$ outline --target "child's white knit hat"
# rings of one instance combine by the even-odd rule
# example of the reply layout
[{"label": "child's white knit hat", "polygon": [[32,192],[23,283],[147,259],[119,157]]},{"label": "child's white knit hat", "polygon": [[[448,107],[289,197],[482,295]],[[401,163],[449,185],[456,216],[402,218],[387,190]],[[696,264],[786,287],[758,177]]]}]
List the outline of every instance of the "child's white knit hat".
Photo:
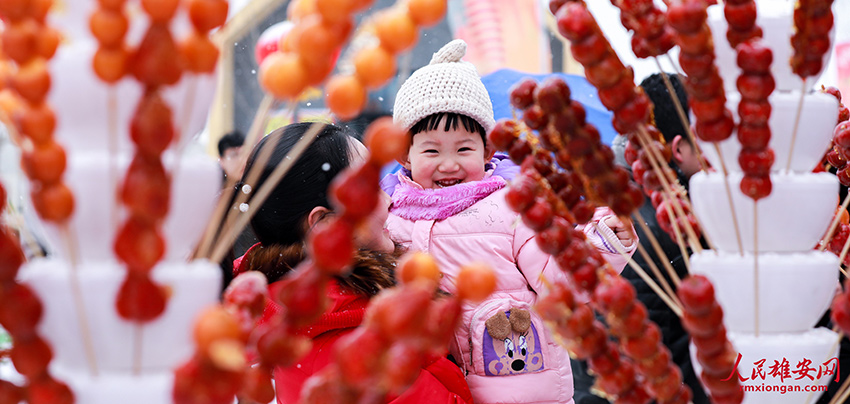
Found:
[{"label": "child's white knit hat", "polygon": [[460,60],[466,54],[467,44],[462,40],[458,39],[450,42],[434,54],[429,64],[414,72],[401,87],[396,97],[393,112],[393,122],[407,130],[429,115],[442,112],[450,112],[462,114],[474,118],[488,133],[495,124],[492,104],[487,91],[480,78],[473,64]]}]

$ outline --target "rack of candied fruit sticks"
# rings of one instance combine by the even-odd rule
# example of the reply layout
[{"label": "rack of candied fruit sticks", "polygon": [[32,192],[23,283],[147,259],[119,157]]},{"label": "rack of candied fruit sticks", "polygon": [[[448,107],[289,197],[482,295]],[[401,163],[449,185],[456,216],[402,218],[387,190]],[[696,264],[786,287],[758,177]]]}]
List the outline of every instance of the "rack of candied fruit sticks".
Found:
[{"label": "rack of candied fruit sticks", "polygon": [[[174,364],[191,351],[188,325],[203,306],[216,302],[221,280],[218,266],[205,260],[186,261],[211,209],[207,201],[215,196],[219,184],[217,168],[206,156],[184,152],[180,132],[201,130],[208,106],[194,103],[188,94],[209,100],[209,82],[219,54],[209,33],[224,23],[229,5],[223,0],[193,0],[185,2],[124,1],[74,2],[63,8],[51,1],[13,1],[0,4],[4,101],[0,118],[21,150],[21,166],[30,179],[31,200],[44,225],[44,241],[51,254],[21,263],[17,240],[4,236],[2,249],[13,257],[3,262],[5,272],[20,284],[2,290],[10,311],[0,324],[13,331],[12,365],[26,378],[4,383],[3,403],[31,403],[114,402],[129,396],[140,402],[167,402]],[[80,102],[81,89],[85,89],[86,102]]]},{"label": "rack of candied fruit sticks", "polygon": [[[810,91],[822,69],[824,55],[828,52],[833,21],[830,1],[804,1],[779,5],[743,0],[709,8],[708,1],[668,1],[666,14],[655,11],[652,2],[615,2],[625,26],[633,32],[632,45],[636,57],[661,57],[671,48],[667,33],[679,48],[679,64],[684,71],[691,111],[679,110],[682,118],[690,111],[696,119],[689,137],[701,145],[706,158],[719,172],[704,170],[691,179],[690,202],[667,166],[669,151],[643,120],[648,114],[639,89],[634,90],[632,73],[617,58],[582,1],[550,1],[561,34],[570,41],[574,58],[582,64],[589,82],[598,88],[601,103],[614,113],[614,128],[630,139],[625,153],[635,178],[655,206],[658,222],[679,244],[685,258],[694,253],[686,263],[693,275],[680,282],[671,270],[670,276],[678,286],[678,300],[657,274],[673,305],[681,304],[683,324],[691,335],[694,364],[713,402],[740,402],[744,399],[739,381],[746,382],[750,377],[730,377],[736,369],[740,375],[749,376],[751,368],[741,358],[778,360],[795,355],[826,363],[835,352],[838,336],[827,329],[812,329],[827,307],[836,285],[838,262],[846,259],[847,248],[838,223],[842,215],[835,213],[836,177],[810,173],[823,154],[836,123],[846,119],[847,109],[828,96]],[[524,125],[539,132],[539,142],[545,149],[553,136],[549,132],[563,124],[539,119],[541,114],[521,101],[513,104],[524,111]],[[746,402],[796,402],[808,399],[802,394],[775,395],[747,393]],[[806,303],[776,292],[808,290],[819,298]],[[567,150],[583,153],[580,142],[559,133]],[[812,380],[812,384],[825,384],[837,371],[835,365]],[[841,145],[826,157],[842,170]],[[804,142],[795,142],[798,126],[811,133]],[[797,220],[786,220],[803,206],[811,213]],[[834,254],[810,251],[821,240]],[[593,159],[577,159],[593,171]],[[839,124],[834,136],[841,134],[847,124]],[[517,149],[516,143],[504,143],[504,148]],[[773,64],[773,60],[791,60],[789,64]],[[829,242],[837,226],[839,237]],[[705,251],[700,235],[711,249]],[[737,165],[726,160],[737,157]],[[637,214],[635,224],[644,222]],[[618,210],[610,199],[606,203]]]},{"label": "rack of candied fruit sticks", "polygon": [[[53,257],[22,263],[20,284],[12,282],[23,259],[16,240],[3,231],[4,299],[16,299],[24,310],[2,310],[0,323],[14,332],[13,364],[29,379],[22,385],[2,382],[2,402],[59,403],[129,401],[133,402],[230,403],[236,396],[261,403],[273,400],[270,368],[292,363],[308,350],[310,341],[293,333],[317,319],[325,307],[324,288],[330,276],[347,271],[354,250],[352,236],[360,221],[374,209],[378,199],[379,168],[405,149],[410,140],[385,120],[370,127],[371,161],[344,174],[334,187],[335,205],[344,214],[312,235],[308,248],[315,259],[270,290],[256,273],[237,278],[225,294],[225,305],[202,310],[215,302],[221,280],[216,263],[232,241],[229,237],[253,213],[239,211],[219,234],[207,235],[207,252],[192,251],[213,206],[205,207],[216,191],[218,178],[213,165],[170,150],[181,129],[192,130],[190,122],[174,122],[173,101],[195,90],[180,80],[185,74],[212,72],[218,52],[207,34],[226,19],[227,3],[222,0],[196,0],[185,3],[141,1],[141,8],[149,24],[137,45],[127,40],[139,14],[122,1],[99,2],[93,11],[78,7],[64,19],[74,54],[73,63],[82,60],[80,48],[93,51],[84,79],[107,83],[99,108],[108,116],[96,130],[95,153],[69,154],[69,187],[61,182],[66,155],[48,136],[58,121],[60,134],[69,139],[65,122],[80,123],[72,117],[57,119],[44,98],[50,82],[43,55],[33,62],[21,57],[15,74],[29,80],[37,72],[34,90],[15,81],[11,89],[25,102],[2,118],[24,136],[24,168],[33,180],[33,200],[42,218],[59,223],[50,235],[68,243]],[[496,283],[488,269],[472,265],[461,272],[458,296],[434,300],[439,271],[429,257],[414,256],[399,267],[404,285],[380,297],[370,309],[366,325],[345,343],[370,347],[368,359],[344,356],[363,354],[364,349],[341,351],[338,362],[317,379],[304,398],[309,402],[372,402],[403,391],[415,378],[425,355],[443,355],[463,301],[484,298]],[[354,73],[345,74],[342,88],[328,85],[328,103],[338,116],[354,116],[365,105],[364,87],[375,88],[395,74],[393,55],[415,44],[418,26],[436,23],[446,10],[445,0],[413,0],[384,11],[371,20],[378,41],[355,56]],[[325,38],[338,51],[351,32],[353,12],[367,8],[371,2],[301,2],[298,28],[334,32],[334,36],[301,35],[300,52],[290,52],[289,44],[281,44],[282,52],[261,68],[260,81],[276,98],[293,101],[306,86],[322,83],[330,72],[300,82],[285,69],[316,74],[310,63],[322,60],[322,48],[309,45],[310,40]],[[25,30],[3,29],[4,47],[11,50],[42,49],[35,47],[5,47],[8,38],[41,41],[39,35],[56,34],[26,20]],[[253,327],[268,298],[288,309],[265,326]],[[87,188],[84,180],[116,185],[120,207],[112,206],[111,187]],[[132,112],[115,105],[127,95],[141,99]],[[88,10],[92,40],[79,21],[67,22]],[[188,38],[177,44],[173,29],[188,26]],[[173,16],[183,7],[190,24],[172,23]],[[264,188],[259,187],[248,202],[261,206]],[[3,20],[15,26],[24,15],[9,13]],[[321,128],[318,123],[300,144],[302,149]],[[129,133],[131,144],[113,138],[114,133]],[[389,371],[390,356],[407,359]],[[14,6],[3,3],[0,12],[8,12]],[[300,86],[281,91],[281,83]],[[258,366],[250,366],[247,357],[257,358]],[[91,152],[78,145],[74,152]],[[74,214],[74,196],[80,196]],[[128,115],[129,126],[119,123]],[[32,18],[43,23],[44,14]],[[223,216],[209,222],[224,222]]]},{"label": "rack of candied fruit sticks", "polygon": [[[614,112],[616,129],[629,137],[628,156],[638,183],[630,183],[627,171],[614,167],[612,151],[600,143],[597,130],[585,122],[582,106],[571,100],[565,83],[552,80],[539,85],[527,80],[511,93],[513,105],[524,112],[522,121],[502,121],[489,137],[523,169],[512,185],[507,200],[537,232],[542,249],[552,254],[575,286],[555,285],[537,308],[572,351],[587,360],[598,376],[598,388],[619,402],[689,402],[691,394],[661,341],[659,328],[649,321],[630,284],[616,275],[573,227],[588,222],[595,206],[607,205],[624,218],[642,204],[645,191],[657,207],[658,221],[681,244],[699,250],[700,229],[689,203],[666,164],[671,155],[649,117],[650,102],[634,84],[633,72],[624,66],[581,1],[550,1],[561,31],[606,106]],[[343,215],[315,233],[309,244],[314,260],[269,291],[263,279],[255,274],[240,275],[226,291],[224,305],[203,311],[194,328],[195,354],[177,370],[171,396],[176,403],[229,402],[235,395],[265,403],[273,398],[269,369],[294,362],[310,342],[293,334],[294,328],[308,324],[321,315],[323,288],[329,276],[343,272],[351,259],[351,233],[376,203],[378,167],[399,151],[385,136],[401,139],[385,121],[370,128],[372,160],[349,172],[334,187],[333,194]],[[92,29],[100,45],[93,62],[96,75],[110,84],[131,72],[145,90],[130,129],[136,146],[121,198],[128,212],[115,251],[129,271],[118,293],[117,311],[136,325],[156,320],[173,299],[150,278],[166,244],[158,233],[167,212],[168,175],[163,175],[161,155],[171,140],[173,124],[158,90],[179,80],[178,66],[151,62],[177,55],[166,26],[175,9],[142,4],[152,23],[138,51],[128,50],[120,29]],[[411,380],[419,356],[441,352],[462,300],[482,298],[493,281],[484,269],[472,266],[462,273],[471,288],[460,287],[460,296],[432,301],[438,270],[427,256],[416,255],[399,265],[403,285],[380,296],[370,308],[365,325],[342,343],[369,349],[340,351],[336,363],[307,385],[306,402],[368,402],[403,389]],[[690,84],[700,140],[716,143],[729,137],[735,125],[723,94],[704,25],[705,4],[699,0],[672,3],[666,16],[649,2],[615,3],[624,13],[623,23],[634,32],[633,47],[639,57],[659,57],[672,47],[671,40],[681,47],[680,63],[693,80]],[[369,6],[369,1],[338,2],[319,0],[292,2],[292,17],[301,35],[288,35],[260,70],[260,83],[273,97],[292,101],[308,86],[322,84],[332,69],[332,57],[352,34],[352,14]],[[394,55],[414,45],[418,26],[438,22],[445,10],[445,1],[410,0],[374,16],[375,41],[354,55],[352,69],[328,80],[326,104],[340,117],[355,116],[365,106],[366,90],[380,86],[395,74]],[[692,333],[704,381],[715,402],[741,402],[742,394],[736,379],[727,382],[718,378],[731,373],[735,354],[723,326],[723,312],[706,277],[694,275],[680,282],[677,294],[655,287]],[[37,92],[29,92],[17,129],[49,154],[52,165],[38,164],[32,152],[23,164],[36,184],[33,196],[42,215],[63,223],[71,213],[71,194],[59,179],[64,168],[64,152],[49,140],[50,119],[26,120],[37,112],[51,116]],[[742,189],[755,200],[768,195],[770,180],[763,163],[772,159],[763,128],[769,76],[764,65],[755,64],[741,81],[755,89],[741,104],[754,108],[740,126],[754,127],[761,147],[750,147]],[[3,382],[4,391],[26,396],[29,402],[70,402],[72,395],[67,386],[50,378],[42,349],[41,362],[31,373],[35,380],[22,388]],[[212,52],[202,33],[215,27],[202,11],[192,11],[195,31],[180,51],[195,55],[192,71],[209,71]],[[102,2],[93,26],[122,27],[122,2]],[[288,308],[267,327],[252,327],[268,298]],[[730,24],[729,39],[742,42],[758,35],[760,28],[749,23]],[[234,225],[211,243],[225,247],[251,212],[234,213]],[[36,303],[18,333],[37,341],[33,330],[39,316]],[[820,59],[800,40],[794,43],[808,67]],[[618,343],[610,342],[605,327],[595,319],[586,298],[606,319]],[[388,372],[387,355],[407,358],[403,372]],[[727,2],[734,12],[750,12],[754,2]],[[50,401],[39,401],[38,380],[50,386]],[[23,72],[44,74],[39,63],[26,63]],[[217,0],[196,0],[188,9],[199,10]],[[259,366],[247,367],[248,352],[259,358]],[[14,11],[3,18],[16,22],[26,14]],[[2,253],[21,258],[6,242]],[[37,356],[38,350],[17,348],[25,356]],[[758,47],[742,53],[754,57],[764,53]],[[223,248],[214,248],[210,257],[216,262]],[[801,30],[819,41],[817,29]],[[161,133],[146,125],[152,121],[160,125]],[[17,63],[29,61],[18,54]],[[36,23],[39,10],[31,10]]]}]

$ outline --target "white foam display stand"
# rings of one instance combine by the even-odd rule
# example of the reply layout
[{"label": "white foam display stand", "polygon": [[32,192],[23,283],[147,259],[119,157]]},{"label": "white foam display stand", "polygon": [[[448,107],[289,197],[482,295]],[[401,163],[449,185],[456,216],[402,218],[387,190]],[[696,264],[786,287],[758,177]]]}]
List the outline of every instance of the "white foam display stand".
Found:
[{"label": "white foam display stand", "polygon": [[[741,147],[736,134],[719,145],[728,176],[721,172],[720,158],[713,145],[701,143],[707,159],[718,171],[695,174],[690,181],[690,195],[694,211],[717,251],[707,250],[691,256],[691,272],[705,275],[712,281],[718,302],[723,309],[728,336],[740,357],[738,373],[747,380],[741,382],[745,389],[744,404],[801,403],[810,395],[813,403],[823,392],[808,392],[810,386],[825,385],[833,375],[824,375],[818,380],[772,377],[753,379],[753,368],[762,359],[765,374],[774,363],[788,363],[792,372],[801,361],[809,360],[817,367],[837,354],[838,334],[826,329],[812,329],[828,308],[838,287],[838,259],[833,253],[813,251],[826,231],[837,207],[839,185],[836,177],[830,173],[814,174],[810,173],[828,149],[837,119],[838,103],[833,96],[810,91],[817,78],[811,78],[803,90],[801,78],[793,74],[788,62],[793,52],[790,43],[794,2],[789,0],[757,1],[758,23],[764,30],[763,42],[773,50],[772,72],[777,85],[769,100],[773,109],[769,122],[772,137],[769,144],[776,156],[771,171],[772,193],[756,203],[741,192],[740,183],[743,175],[737,160]],[[740,73],[734,51],[727,42],[723,6],[709,7],[709,22],[714,40],[716,55],[727,96],[727,105],[736,117],[740,98],[735,83]],[[801,91],[806,91],[796,137],[791,148]],[[701,369],[692,344],[691,352],[695,369],[700,375]],[[731,208],[735,211],[742,248],[738,243]],[[759,227],[753,226],[756,209]]]}]

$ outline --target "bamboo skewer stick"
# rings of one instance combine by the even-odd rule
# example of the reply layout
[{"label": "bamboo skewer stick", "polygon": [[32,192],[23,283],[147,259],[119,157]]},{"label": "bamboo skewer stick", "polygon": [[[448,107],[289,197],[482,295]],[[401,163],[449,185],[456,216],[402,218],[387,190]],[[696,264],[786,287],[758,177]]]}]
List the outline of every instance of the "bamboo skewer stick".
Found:
[{"label": "bamboo skewer stick", "polygon": [[[227,208],[235,190],[235,186],[237,179],[228,177],[226,185],[215,210],[199,243],[195,258],[204,257],[208,257],[211,249],[214,244],[218,231],[218,227],[228,213]],[[261,102],[248,133],[246,140],[240,154],[240,161],[246,161],[246,158],[258,141],[268,114],[273,104],[274,98],[267,95]],[[263,166],[269,157],[258,156],[258,163],[255,167]]]},{"label": "bamboo skewer stick", "polygon": [[227,208],[232,195],[235,192],[236,180],[228,177],[224,190],[219,198],[211,219],[208,222],[195,254],[193,258],[207,257],[213,242],[219,226]]},{"label": "bamboo skewer stick", "polygon": [[653,280],[645,271],[630,258],[629,259],[628,264],[653,290],[678,317],[682,317],[683,313],[681,307],[676,304]]},{"label": "bamboo skewer stick", "polygon": [[74,304],[77,310],[77,320],[79,325],[86,358],[91,374],[96,377],[98,374],[98,369],[94,346],[84,303],[82,297],[82,291],[79,276],[78,267],[79,263],[78,254],[78,247],[73,237],[68,223],[63,223],[60,227],[61,238],[64,240],[68,253],[68,259],[71,269],[69,276]]},{"label": "bamboo skewer stick", "polygon": [[[224,236],[218,240],[211,256],[211,261],[216,262],[220,261],[237,237],[240,232],[263,203],[291,167],[324,127],[324,123],[315,122],[294,146],[283,160],[270,175],[251,200],[248,210],[238,215],[234,225],[223,229]],[[270,143],[266,149],[274,149]],[[255,166],[262,166],[259,161]]]},{"label": "bamboo skewer stick", "polygon": [[133,365],[132,367],[134,375],[141,375],[142,369],[142,361],[143,357],[142,353],[143,342],[142,344],[143,336],[143,325],[140,323],[135,323],[134,330],[132,338],[133,340]]},{"label": "bamboo skewer stick", "polygon": [[[668,59],[671,65],[678,75],[683,76],[684,76],[683,72],[682,72],[679,67],[676,63],[675,64],[673,59],[670,55],[665,53],[665,55]],[[669,0],[665,0],[665,2],[669,7]]]},{"label": "bamboo skewer stick", "polygon": [[[253,147],[259,140],[263,133],[263,129],[269,112],[273,106],[275,100],[272,96],[266,95],[261,101],[246,137],[245,143],[248,147],[241,150],[241,157],[247,157]],[[292,114],[295,108],[295,104],[292,104],[287,108],[288,114]]]},{"label": "bamboo skewer stick", "polygon": [[595,223],[594,226],[598,234],[602,235],[610,245],[614,246],[617,251],[622,257],[626,259],[629,265],[650,287],[668,306],[670,309],[680,317],[682,316],[682,310],[680,304],[677,304],[647,273],[626,253],[620,248],[619,243],[616,243],[606,235],[599,231]]},{"label": "bamboo skewer stick", "polygon": [[[669,205],[671,204],[667,202],[666,207],[666,211],[671,222],[671,226],[673,230],[675,238],[679,246],[682,256],[684,262],[688,272],[690,273],[691,269],[689,257],[690,254],[688,253],[686,244],[680,230],[675,216]],[[661,195],[665,200],[665,202],[669,201],[669,197],[665,195]]]},{"label": "bamboo skewer stick", "polygon": [[758,202],[754,200],[753,217],[753,242],[754,270],[754,319],[755,337],[758,337],[760,332],[760,317],[759,313],[760,307],[759,267],[758,224]]},{"label": "bamboo skewer stick", "polygon": [[830,401],[829,404],[833,404],[844,403],[850,396],[850,389],[847,387],[850,386],[850,378],[847,378],[842,384],[836,392],[836,393]]},{"label": "bamboo skewer stick", "polygon": [[723,154],[717,142],[714,142],[714,146],[720,163],[724,179],[724,185],[726,192],[735,231],[736,239],[740,255],[743,256],[744,252],[739,224],[732,196],[731,188],[729,184],[728,173]]},{"label": "bamboo skewer stick", "polygon": [[673,201],[672,206],[678,216],[684,218],[685,224],[684,229],[689,238],[689,242],[695,251],[700,252],[702,248],[696,233],[692,227],[680,203],[681,200],[687,200],[687,195],[682,190],[674,185],[679,185],[678,180],[658,150],[648,146],[653,141],[644,127],[640,127],[638,132],[639,136],[643,143],[643,147],[648,151],[648,155],[651,166],[661,182],[663,190],[672,196],[677,196]]},{"label": "bamboo skewer stick", "polygon": [[803,104],[804,102],[807,84],[807,77],[803,81],[795,117],[791,140],[788,152],[787,162],[785,167],[786,171],[790,171],[790,167],[797,136],[802,110]]},{"label": "bamboo skewer stick", "polygon": [[[238,191],[234,190],[237,194],[234,202],[228,211],[224,222],[223,229],[228,229],[232,227],[240,213],[242,204],[246,203],[250,195],[253,191],[253,185],[256,184],[265,167],[266,163],[271,156],[280,137],[274,137],[268,141],[267,147],[263,148],[257,157],[257,161],[246,175],[242,175],[244,179],[243,184]],[[219,241],[218,239],[213,242],[215,246]]]},{"label": "bamboo skewer stick", "polygon": [[637,248],[639,252],[660,284],[661,286],[674,301],[681,307],[681,304],[676,295],[656,264],[652,260],[648,253],[644,247],[638,243]]},{"label": "bamboo skewer stick", "polygon": [[651,244],[656,254],[660,259],[665,269],[676,287],[680,284],[681,280],[675,270],[672,266],[670,260],[661,247],[657,239],[647,226],[644,219],[638,210],[634,212],[636,221],[642,229],[644,233],[648,235]]},{"label": "bamboo skewer stick", "polygon": [[834,217],[826,234],[823,240],[823,244],[819,247],[818,251],[824,251],[826,248],[830,239],[831,239],[840,221],[842,211],[846,210],[850,202],[850,192],[848,192],[841,204],[839,208],[835,211]]},{"label": "bamboo skewer stick", "polygon": [[708,167],[704,157],[696,141],[696,137],[691,128],[689,121],[682,105],[673,87],[669,77],[666,72],[662,69],[659,58],[655,56],[655,60],[662,78],[682,124],[696,153],[696,156],[700,164],[702,171],[707,172]]},{"label": "bamboo skewer stick", "polygon": [[[674,190],[669,182],[665,172],[666,164],[660,164],[664,160],[659,156],[655,156],[653,147],[649,147],[651,140],[645,129],[641,127],[638,132],[640,141],[644,149],[647,150],[647,155],[653,170],[660,180],[663,189],[669,196],[678,195]],[[672,203],[665,204],[671,216],[671,224],[673,224],[674,233],[679,231],[675,214],[670,213],[670,205],[680,217],[684,217],[685,226],[683,226],[689,238],[693,249],[698,252],[702,250],[699,240],[688,219],[682,207],[679,203],[679,198],[674,198]],[[679,236],[677,236],[677,240],[684,246],[684,240],[678,240]],[[683,246],[683,251],[687,249]]]}]

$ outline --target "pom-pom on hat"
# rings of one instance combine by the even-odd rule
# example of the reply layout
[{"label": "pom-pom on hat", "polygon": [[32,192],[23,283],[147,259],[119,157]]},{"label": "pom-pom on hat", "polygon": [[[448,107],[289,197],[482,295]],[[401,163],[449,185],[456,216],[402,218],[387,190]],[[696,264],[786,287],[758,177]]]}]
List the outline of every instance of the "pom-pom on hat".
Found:
[{"label": "pom-pom on hat", "polygon": [[393,122],[407,130],[426,117],[436,113],[451,112],[469,116],[481,124],[488,133],[495,124],[493,108],[487,91],[480,78],[473,64],[460,60],[466,54],[467,44],[462,40],[458,39],[450,42],[434,54],[429,64],[414,72],[401,87],[396,97],[393,112]]}]

